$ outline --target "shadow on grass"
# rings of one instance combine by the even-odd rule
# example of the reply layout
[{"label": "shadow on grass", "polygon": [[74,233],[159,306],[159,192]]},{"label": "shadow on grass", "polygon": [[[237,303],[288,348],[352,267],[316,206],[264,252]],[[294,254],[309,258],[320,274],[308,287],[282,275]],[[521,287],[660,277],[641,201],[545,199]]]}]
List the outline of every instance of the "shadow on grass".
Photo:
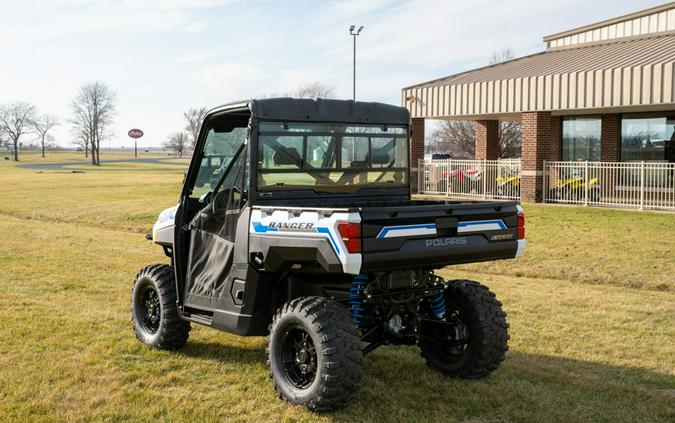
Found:
[{"label": "shadow on grass", "polygon": [[363,388],[356,402],[348,408],[330,416],[330,421],[341,422],[366,421],[460,421],[464,420],[495,421],[675,421],[675,377],[641,369],[608,365],[550,356],[528,354],[510,351],[501,368],[485,379],[475,380],[450,379],[427,367],[412,347],[379,351],[367,358]]},{"label": "shadow on grass", "polygon": [[[510,351],[501,368],[485,379],[465,380],[447,378],[426,366],[414,347],[387,347],[367,356],[365,362],[363,387],[356,401],[349,408],[320,416],[334,422],[370,422],[465,421],[675,421],[675,376],[629,367],[623,367],[558,357]],[[231,363],[243,363],[265,366],[264,348],[235,347],[216,342],[191,341],[179,353],[189,357]]]},{"label": "shadow on grass", "polygon": [[232,346],[218,342],[214,342],[195,340],[191,340],[181,349],[175,352],[178,354],[197,359],[205,359],[216,360],[222,362],[249,364],[266,364],[266,357],[264,348],[254,347],[250,348],[241,346]]}]

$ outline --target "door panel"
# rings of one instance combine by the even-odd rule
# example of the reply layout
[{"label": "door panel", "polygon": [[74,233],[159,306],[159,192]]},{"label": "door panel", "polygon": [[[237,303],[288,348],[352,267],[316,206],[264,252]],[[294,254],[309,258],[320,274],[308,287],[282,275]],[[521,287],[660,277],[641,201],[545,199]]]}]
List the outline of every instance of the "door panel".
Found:
[{"label": "door panel", "polygon": [[[190,242],[186,294],[186,304],[191,307],[199,308],[214,309],[223,293],[227,291],[236,237],[236,228],[243,204],[243,196],[240,188],[236,184],[230,187],[223,188],[212,195],[209,204],[197,213],[189,226],[190,236]],[[234,165],[230,170],[237,173],[241,173],[242,167]],[[233,177],[232,181],[238,181],[239,177]],[[245,155],[241,154],[242,160],[245,161]]]},{"label": "door panel", "polygon": [[[189,241],[188,256],[184,291],[185,295],[185,304],[189,307],[205,310],[216,311],[220,299],[225,295],[229,295],[230,274],[233,264],[233,256],[236,238],[236,226],[245,199],[243,179],[246,165],[245,128],[235,128],[226,136],[211,129],[208,133],[203,155],[209,160],[202,160],[189,198],[193,200],[199,197],[200,210],[195,213],[186,228]],[[228,158],[214,161],[214,156],[228,152]]]},{"label": "door panel", "polygon": [[188,264],[188,303],[194,305],[198,303],[213,306],[222,295],[232,262],[232,251],[234,247],[233,242],[228,241],[215,234],[199,229],[193,229],[190,234],[192,246]]}]

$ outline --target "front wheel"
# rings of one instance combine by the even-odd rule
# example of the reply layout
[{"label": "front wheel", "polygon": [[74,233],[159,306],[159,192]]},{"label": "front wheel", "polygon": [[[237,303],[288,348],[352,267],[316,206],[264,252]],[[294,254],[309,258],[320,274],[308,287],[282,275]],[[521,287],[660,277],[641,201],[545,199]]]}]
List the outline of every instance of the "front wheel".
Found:
[{"label": "front wheel", "polygon": [[359,335],[345,308],[337,302],[322,297],[302,297],[288,302],[281,307],[276,314],[270,327],[267,352],[270,374],[279,397],[294,404],[305,405],[310,411],[331,411],[346,406],[354,399],[361,384],[363,355]]},{"label": "front wheel", "polygon": [[448,281],[444,294],[446,306],[445,320],[454,325],[446,325],[452,328],[462,328],[445,334],[438,333],[436,337],[425,337],[419,341],[422,356],[426,361],[427,365],[440,371],[449,376],[471,379],[484,377],[499,367],[508,349],[508,325],[500,303],[489,289],[477,282],[468,280]]},{"label": "front wheel", "polygon": [[153,348],[173,350],[181,348],[187,341],[191,327],[189,322],[180,319],[177,308],[176,299],[176,292],[174,278],[174,271],[172,267],[164,264],[158,264],[144,267],[137,275],[134,281],[132,292],[132,316],[133,328],[137,338],[143,343]]}]

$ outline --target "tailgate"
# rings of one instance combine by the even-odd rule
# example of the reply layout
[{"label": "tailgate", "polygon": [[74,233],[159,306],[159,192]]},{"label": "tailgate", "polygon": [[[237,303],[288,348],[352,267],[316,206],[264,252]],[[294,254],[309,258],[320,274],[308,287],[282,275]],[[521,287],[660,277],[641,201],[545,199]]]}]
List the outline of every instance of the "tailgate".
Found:
[{"label": "tailgate", "polygon": [[362,225],[362,272],[384,271],[415,268],[438,268],[446,265],[514,258],[519,254],[524,246],[524,241],[518,242],[517,230],[519,206],[514,202],[490,201],[458,203],[442,202],[417,204],[412,200],[409,205],[389,207],[367,207],[361,209]]}]

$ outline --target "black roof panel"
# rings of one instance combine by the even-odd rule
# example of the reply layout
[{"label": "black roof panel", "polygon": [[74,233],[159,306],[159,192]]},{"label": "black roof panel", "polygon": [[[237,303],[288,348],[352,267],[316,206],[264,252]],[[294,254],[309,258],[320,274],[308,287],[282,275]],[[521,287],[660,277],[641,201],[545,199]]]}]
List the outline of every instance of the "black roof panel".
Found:
[{"label": "black roof panel", "polygon": [[336,122],[355,123],[400,124],[408,124],[410,117],[408,110],[402,107],[376,102],[367,102],[348,100],[322,99],[298,99],[286,97],[282,98],[276,98],[256,99],[235,103],[236,104],[248,103],[250,109],[253,116],[262,119],[293,121]]}]

